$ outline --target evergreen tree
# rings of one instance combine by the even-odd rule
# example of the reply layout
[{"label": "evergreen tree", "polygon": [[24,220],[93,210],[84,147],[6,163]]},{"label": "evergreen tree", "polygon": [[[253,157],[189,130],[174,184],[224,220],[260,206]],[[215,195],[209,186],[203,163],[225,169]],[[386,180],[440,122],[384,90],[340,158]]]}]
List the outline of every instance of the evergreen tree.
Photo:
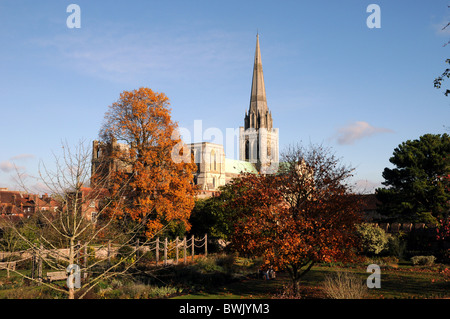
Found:
[{"label": "evergreen tree", "polygon": [[396,168],[385,168],[382,175],[385,180],[382,184],[388,187],[377,189],[377,198],[383,203],[379,208],[380,213],[395,218],[400,221],[435,223],[437,219],[441,219],[449,214],[450,202],[449,182],[450,166],[450,136],[446,134],[426,134],[415,140],[409,140],[401,144],[395,149],[390,161]]}]

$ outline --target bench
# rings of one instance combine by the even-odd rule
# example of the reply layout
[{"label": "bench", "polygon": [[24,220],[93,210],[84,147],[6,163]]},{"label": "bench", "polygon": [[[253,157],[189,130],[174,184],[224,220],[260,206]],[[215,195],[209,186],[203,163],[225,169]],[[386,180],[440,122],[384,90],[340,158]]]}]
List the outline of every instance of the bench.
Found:
[{"label": "bench", "polygon": [[47,280],[51,282],[53,281],[66,280],[68,277],[66,271],[57,271],[53,272],[47,272]]}]

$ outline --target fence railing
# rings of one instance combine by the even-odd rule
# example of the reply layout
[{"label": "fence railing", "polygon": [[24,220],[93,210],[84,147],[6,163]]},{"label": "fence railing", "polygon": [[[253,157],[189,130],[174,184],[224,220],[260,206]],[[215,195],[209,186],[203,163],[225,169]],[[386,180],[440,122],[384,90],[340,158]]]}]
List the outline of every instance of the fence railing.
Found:
[{"label": "fence railing", "polygon": [[[82,265],[84,269],[88,269],[88,258],[92,257],[98,260],[106,260],[111,264],[112,258],[117,257],[124,247],[128,248],[137,259],[142,258],[146,253],[146,256],[152,256],[154,260],[148,260],[156,266],[164,265],[162,266],[177,265],[182,261],[185,265],[189,261],[194,262],[194,258],[196,254],[200,255],[203,253],[206,257],[208,253],[208,237],[206,233],[201,239],[194,236],[180,238],[176,236],[175,240],[169,241],[168,238],[155,238],[155,240],[146,242],[141,244],[138,239],[134,244],[123,245],[117,244],[110,240],[103,245],[89,245],[78,242],[75,252],[75,261],[78,265]],[[14,252],[0,252],[0,270],[7,270],[9,278],[9,270],[15,270],[17,264],[29,260],[31,261],[31,273],[30,277],[34,279],[38,278],[43,279],[43,258],[51,258],[61,260],[68,260],[69,256],[69,249],[45,249],[41,246]]]},{"label": "fence railing", "polygon": [[[195,248],[199,249],[203,248],[204,255],[207,256],[208,252],[208,244],[207,246],[208,238],[206,233],[205,236],[199,239],[192,235],[190,238],[184,237],[181,239],[177,236],[175,240],[169,242],[167,237],[162,240],[158,237],[153,241],[140,246],[138,241],[136,244],[136,252],[139,254],[155,251],[155,264],[158,265],[161,260],[164,266],[170,263],[178,264],[180,261],[180,252],[182,252],[183,262],[186,265],[188,254],[192,259],[195,255]],[[170,258],[168,257],[170,252],[174,252],[174,256]],[[160,257],[162,252],[162,258]]]}]

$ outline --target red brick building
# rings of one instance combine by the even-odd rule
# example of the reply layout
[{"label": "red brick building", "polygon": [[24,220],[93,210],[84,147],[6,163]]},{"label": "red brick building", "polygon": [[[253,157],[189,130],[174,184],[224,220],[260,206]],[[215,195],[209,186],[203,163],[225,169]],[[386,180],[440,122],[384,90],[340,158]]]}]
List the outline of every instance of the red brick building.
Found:
[{"label": "red brick building", "polygon": [[0,215],[21,216],[29,216],[39,211],[55,211],[58,207],[58,203],[46,194],[41,196],[34,194],[30,194],[25,192],[17,191],[12,191],[6,188],[0,188]]}]

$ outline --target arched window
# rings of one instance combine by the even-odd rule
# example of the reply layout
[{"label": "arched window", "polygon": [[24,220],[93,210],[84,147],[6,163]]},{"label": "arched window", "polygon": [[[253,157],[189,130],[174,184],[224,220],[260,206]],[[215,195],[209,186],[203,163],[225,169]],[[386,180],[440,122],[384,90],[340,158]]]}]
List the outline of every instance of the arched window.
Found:
[{"label": "arched window", "polygon": [[260,143],[259,136],[258,139],[254,142],[256,142],[256,155],[255,158],[254,156],[255,160],[259,160],[260,158]]},{"label": "arched window", "polygon": [[243,160],[249,161],[249,141],[250,140],[246,139],[245,144],[245,159]]},{"label": "arched window", "polygon": [[257,140],[256,140],[252,138],[249,142],[249,161],[253,163],[257,158],[258,144]]},{"label": "arched window", "polygon": [[210,156],[210,170],[212,171],[216,169],[216,155],[214,150],[212,150]]},{"label": "arched window", "polygon": [[197,150],[193,150],[192,152],[194,163],[196,164],[197,168],[197,173],[200,173],[200,168],[201,160],[196,157],[198,157],[197,153],[198,154]]}]

